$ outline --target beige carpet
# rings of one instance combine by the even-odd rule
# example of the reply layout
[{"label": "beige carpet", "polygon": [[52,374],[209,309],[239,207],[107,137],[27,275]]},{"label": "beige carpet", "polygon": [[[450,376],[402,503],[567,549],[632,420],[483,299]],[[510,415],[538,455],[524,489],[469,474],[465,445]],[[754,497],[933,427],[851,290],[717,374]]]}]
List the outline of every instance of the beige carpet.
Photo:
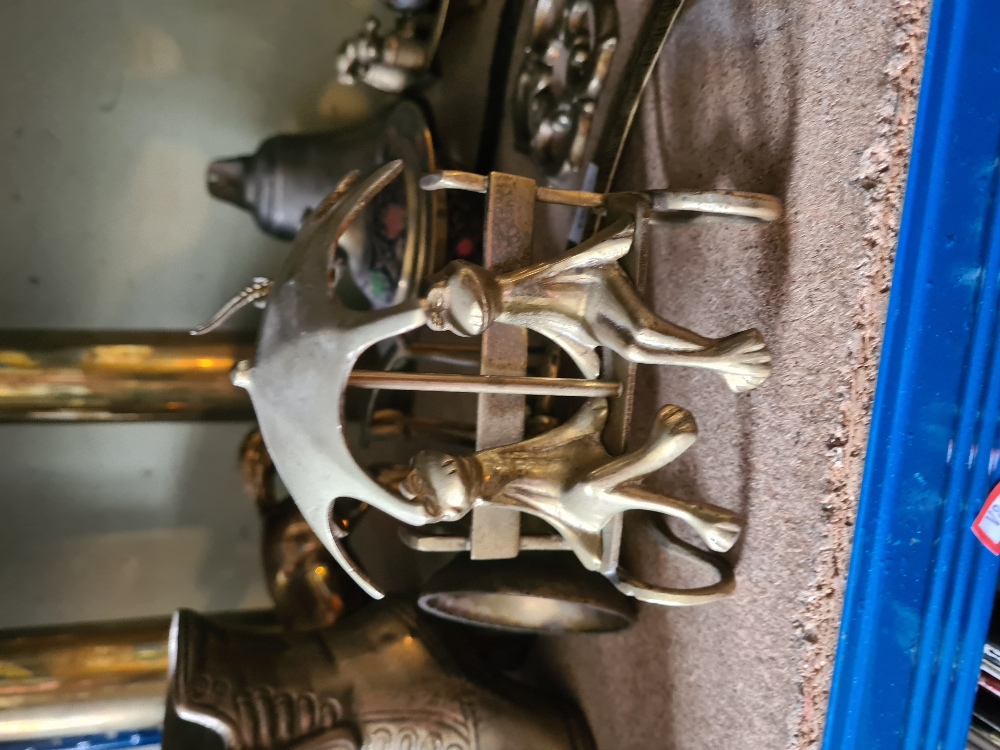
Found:
[{"label": "beige carpet", "polygon": [[[721,504],[745,514],[748,530],[732,557],[737,569],[738,592],[726,601],[694,609],[643,608],[637,627],[618,635],[554,639],[543,646],[543,656],[585,709],[602,750],[813,747],[822,731],[865,442],[928,13],[926,0],[829,1],[825,0],[698,0],[689,3],[657,68],[620,176],[620,187],[731,188],[777,194],[786,201],[787,217],[780,225],[694,224],[657,229],[648,293],[663,316],[712,337],[755,326],[765,334],[775,358],[774,375],[764,387],[749,395],[733,396],[714,374],[650,368],[641,373],[633,440],[643,438],[658,407],[673,402],[693,410],[700,428],[700,442],[657,480],[674,494]],[[652,579],[693,582],[683,568],[674,567],[637,532],[627,542],[637,567]],[[644,12],[643,2],[618,0],[626,46]]]}]

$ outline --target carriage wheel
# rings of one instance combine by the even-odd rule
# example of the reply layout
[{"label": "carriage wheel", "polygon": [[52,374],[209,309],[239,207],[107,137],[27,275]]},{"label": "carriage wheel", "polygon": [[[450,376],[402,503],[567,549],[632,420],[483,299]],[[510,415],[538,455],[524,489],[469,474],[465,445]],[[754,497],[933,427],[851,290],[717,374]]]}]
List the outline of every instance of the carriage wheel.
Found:
[{"label": "carriage wheel", "polygon": [[517,558],[498,560],[471,560],[463,554],[432,577],[424,587],[418,600],[420,607],[428,613],[457,622],[515,632],[568,633],[617,631],[630,626],[635,620],[635,602],[621,593],[602,575],[583,569],[572,554],[565,552],[523,552]]}]

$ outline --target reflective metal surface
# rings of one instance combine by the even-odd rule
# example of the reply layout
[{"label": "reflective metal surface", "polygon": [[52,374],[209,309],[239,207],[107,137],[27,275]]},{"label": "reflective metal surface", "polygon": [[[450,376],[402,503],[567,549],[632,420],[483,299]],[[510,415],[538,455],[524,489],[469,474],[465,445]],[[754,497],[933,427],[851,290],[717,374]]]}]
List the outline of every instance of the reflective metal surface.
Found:
[{"label": "reflective metal surface", "polygon": [[620,383],[570,378],[556,378],[521,376],[475,375],[428,373],[385,372],[354,370],[347,379],[347,385],[351,387],[399,390],[492,394],[572,396],[580,397],[617,396],[621,389]]},{"label": "reflective metal surface", "polygon": [[[113,734],[160,726],[163,720],[168,687],[169,648],[168,643],[170,620],[164,617],[0,631],[0,743]],[[276,629],[273,613],[265,610],[246,610],[215,613],[214,620],[241,628]],[[149,734],[140,732],[139,741],[147,739]]]},{"label": "reflective metal surface", "polygon": [[769,377],[771,357],[758,331],[748,330],[719,339],[706,338],[661,319],[646,306],[617,262],[632,248],[634,232],[632,221],[623,218],[578,247],[574,256],[501,275],[462,261],[455,261],[445,269],[444,278],[427,293],[431,327],[465,336],[478,335],[495,323],[518,325],[537,331],[560,345],[589,379],[601,374],[597,347],[605,346],[624,358],[638,363],[698,367],[718,372],[732,391],[741,392],[756,388]]},{"label": "reflective metal surface", "polygon": [[21,633],[0,633],[0,742],[125,731],[159,725],[162,720],[167,686],[167,644],[168,620],[156,620],[82,626]]},{"label": "reflective metal surface", "polygon": [[[428,533],[419,533],[401,526],[400,535],[403,542],[410,548],[418,551],[427,552],[458,553],[471,550],[472,542],[469,536],[457,536]],[[519,551],[562,551],[570,549],[565,540],[557,534],[535,535],[519,536]]]},{"label": "reflective metal surface", "polygon": [[245,393],[231,384],[229,374],[237,362],[251,355],[253,348],[246,336],[226,334],[193,339],[178,332],[9,331],[0,333],[0,421],[103,421],[253,419],[253,411]]},{"label": "reflective metal surface", "polygon": [[482,392],[556,394],[617,393],[621,385],[604,382],[520,377],[351,372],[361,354],[382,340],[414,330],[427,322],[425,302],[416,299],[378,312],[349,309],[336,292],[342,276],[335,252],[341,238],[371,199],[400,173],[402,164],[395,161],[321,205],[309,219],[294,244],[284,269],[271,287],[255,359],[241,364],[234,370],[234,382],[250,392],[260,423],[261,431],[286,486],[308,522],[330,552],[368,594],[377,598],[383,594],[352,559],[343,542],[345,532],[330,524],[339,498],[351,498],[371,505],[403,522],[417,527],[435,521],[422,506],[384,489],[357,464],[345,438],[341,412],[344,389],[349,385],[367,383],[384,389],[391,382],[410,389],[422,383],[429,390],[466,390]]},{"label": "reflective metal surface", "polygon": [[[767,222],[777,221],[782,215],[782,203],[778,198],[764,194],[722,190],[687,191],[650,190],[629,192],[601,193],[537,186],[534,190],[534,199],[540,202],[573,206],[595,210],[600,216],[609,213],[629,213],[634,215],[641,203],[647,204],[648,219],[655,222],[678,218],[684,218],[684,214],[699,214],[751,219]],[[452,170],[448,170],[423,176],[420,181],[421,189],[429,191],[451,189],[486,194],[496,173],[487,176]]]},{"label": "reflective metal surface", "polygon": [[[193,340],[182,332],[46,332],[0,332],[0,422],[29,421],[251,420],[255,416],[245,392],[231,383],[231,373],[238,364],[252,357],[254,348],[244,335],[222,334]],[[615,396],[620,390],[619,384],[566,378],[481,376],[454,374],[391,372],[356,370],[348,376],[348,386],[368,389],[571,396]]]},{"label": "reflective metal surface", "polygon": [[587,750],[593,747],[584,721],[573,709],[562,706],[523,685],[509,682],[477,663],[461,636],[418,616],[411,605],[382,601],[329,629],[308,635],[277,635],[224,628],[188,610],[176,613],[171,630],[170,713],[181,721],[168,720],[164,733],[163,750],[191,750],[185,735],[186,722],[212,731],[231,750],[262,750],[273,748],[344,750],[507,750],[515,747],[536,750]]},{"label": "reflective metal surface", "polygon": [[532,20],[531,38],[519,72],[514,100],[513,122],[517,149],[529,154],[537,167],[544,175],[562,177],[580,170],[588,137],[591,131],[598,98],[603,90],[617,43],[617,14],[612,0],[537,0]]},{"label": "reflective metal surface", "polygon": [[382,594],[355,565],[341,544],[342,533],[331,526],[333,507],[339,496],[363,501],[415,526],[427,521],[413,505],[383,489],[355,461],[345,437],[341,414],[343,396],[353,365],[365,350],[382,340],[420,327],[426,320],[422,302],[414,300],[380,311],[360,311],[347,308],[335,292],[338,275],[335,253],[341,237],[374,194],[397,176],[402,167],[397,161],[350,188],[337,204],[317,210],[304,225],[268,298],[255,359],[236,373],[235,381],[250,392],[266,444],[284,482],[308,522],[330,552],[371,596]]},{"label": "reflective metal surface", "polygon": [[[665,406],[659,413],[652,432],[640,450],[613,459],[599,439],[609,412],[604,400],[592,400],[567,423],[532,439],[462,457],[424,450],[415,457],[412,470],[399,487],[404,496],[422,505],[427,515],[439,521],[456,521],[477,506],[494,505],[515,509],[539,517],[557,530],[586,569],[605,573],[624,593],[657,602],[657,586],[641,582],[619,568],[617,545],[605,545],[604,530],[627,510],[644,510],[677,518],[688,525],[712,551],[729,551],[742,530],[742,523],[734,513],[716,506],[678,499],[641,486],[641,479],[674,460],[696,441],[697,430],[691,414],[676,406]],[[678,605],[703,603],[700,598],[673,597],[658,602]]]},{"label": "reflective metal surface", "polygon": [[[618,568],[622,513],[629,508],[651,510],[684,519],[714,550],[728,550],[740,531],[739,523],[723,509],[678,501],[630,484],[671,460],[693,442],[693,419],[678,407],[665,407],[645,451],[612,461],[600,440],[609,409],[604,401],[592,401],[573,422],[496,453],[497,465],[486,468],[475,459],[421,454],[400,495],[379,485],[357,464],[346,441],[340,414],[344,388],[370,380],[381,387],[391,382],[405,388],[421,383],[434,390],[459,389],[511,393],[546,380],[522,377],[350,372],[361,353],[382,340],[427,326],[468,336],[481,334],[496,323],[535,329],[567,351],[587,379],[600,375],[599,346],[631,362],[693,366],[717,371],[734,392],[757,388],[770,374],[770,356],[755,329],[720,339],[709,339],[660,319],[646,307],[618,262],[643,235],[643,221],[651,215],[657,193],[623,193],[599,198],[605,211],[635,211],[588,241],[567,259],[500,274],[463,262],[451,264],[426,298],[383,310],[363,312],[346,307],[336,291],[343,274],[334,253],[341,238],[371,199],[398,175],[403,166],[398,162],[384,166],[362,182],[346,181],[313,213],[296,242],[282,274],[271,286],[256,359],[236,367],[233,381],[250,392],[269,448],[296,503],[324,545],[367,593],[377,598],[382,594],[352,558],[343,542],[347,532],[333,525],[338,499],[349,498],[366,503],[413,527],[457,519],[476,507],[526,510],[553,524],[588,569],[601,571],[636,596],[665,603],[700,603],[633,580]],[[461,173],[433,174],[424,187],[485,187],[491,199],[485,245],[519,247],[530,234],[530,222],[518,222],[514,208],[533,206],[537,193],[533,181],[494,174],[487,178]],[[554,379],[546,393],[569,395],[593,388],[621,393],[622,383]],[[503,534],[503,550],[494,544],[487,557],[510,557],[519,553],[518,533]],[[511,449],[521,457],[508,463],[502,451]],[[581,454],[572,446],[577,440],[588,446]],[[587,194],[570,193],[570,202]],[[476,554],[475,532],[469,547]]]},{"label": "reflective metal surface", "polygon": [[[530,262],[534,224],[534,181],[512,175],[499,175],[493,181],[487,199],[483,266],[498,272],[514,270]],[[470,556],[474,559],[499,559],[516,557],[520,550],[520,514],[515,510],[499,507],[481,507],[472,511],[470,535]],[[481,450],[519,441],[524,437],[526,400],[523,396],[481,393],[477,401],[477,433],[476,448]],[[500,325],[483,332],[480,373],[491,376],[523,376],[528,369],[528,332],[522,327]]]}]

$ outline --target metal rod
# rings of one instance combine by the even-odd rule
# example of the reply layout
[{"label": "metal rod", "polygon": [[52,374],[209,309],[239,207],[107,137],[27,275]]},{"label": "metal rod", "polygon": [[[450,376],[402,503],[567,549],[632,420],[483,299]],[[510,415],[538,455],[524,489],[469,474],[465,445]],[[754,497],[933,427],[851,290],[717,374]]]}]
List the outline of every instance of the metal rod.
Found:
[{"label": "metal rod", "polygon": [[[611,208],[615,206],[634,212],[634,204],[644,199],[651,202],[652,219],[661,218],[658,214],[696,213],[754,219],[769,222],[779,219],[783,213],[780,199],[768,195],[727,190],[685,191],[654,190],[620,193],[599,193],[538,186],[535,191],[535,199],[540,202],[566,205],[595,210]],[[487,194],[489,186],[489,177],[456,171],[446,171],[428,175],[421,179],[421,187],[425,190],[455,189]]]},{"label": "metal rod", "polygon": [[253,420],[253,411],[246,392],[232,385],[228,376],[236,362],[254,356],[250,337],[217,333],[194,339],[185,332],[4,331],[0,333],[0,422],[24,421],[89,422],[100,421]]},{"label": "metal rod", "polygon": [[[236,362],[253,357],[253,347],[248,339],[223,333],[194,338],[183,332],[0,331],[0,423],[30,421],[63,422],[213,420],[253,420],[253,410],[245,391],[232,385],[229,374]],[[350,386],[396,390],[585,396],[614,396],[621,390],[618,383],[552,378],[508,378],[441,374],[355,371],[351,376]],[[426,354],[436,350],[433,346],[419,352]]]},{"label": "metal rod", "polygon": [[[401,525],[398,532],[402,542],[411,549],[423,552],[455,553],[469,551],[473,545],[470,536],[441,536],[420,533]],[[569,549],[567,542],[557,534],[550,535],[518,535],[519,551],[561,551]]]},{"label": "metal rod", "polygon": [[713,190],[703,191],[674,191],[658,190],[650,192],[652,217],[655,221],[659,214],[668,214],[672,212],[685,212],[753,219],[765,222],[772,222],[781,218],[783,210],[782,202],[778,198],[769,195],[736,191]]},{"label": "metal rod", "polygon": [[[170,619],[165,617],[0,631],[0,744],[41,740],[49,738],[124,732],[161,725],[164,715],[168,686],[169,649],[168,642]],[[272,611],[247,610],[213,614],[217,622],[273,631],[278,627]]]},{"label": "metal rod", "polygon": [[[490,181],[488,176],[453,170],[446,170],[424,176],[420,181],[420,186],[423,190],[430,191],[453,189],[484,194],[488,192]],[[574,190],[567,190],[545,187],[536,187],[534,198],[541,202],[598,208],[604,204],[604,195],[600,194]]]},{"label": "metal rod", "polygon": [[541,186],[536,189],[536,199],[540,202],[590,208],[602,208],[605,202],[605,195],[591,192],[559,189]]},{"label": "metal rod", "polygon": [[348,386],[371,389],[471,393],[500,393],[522,395],[541,395],[590,397],[615,397],[621,393],[621,384],[617,382],[564,378],[558,378],[445,374],[364,371],[356,370],[350,375]]},{"label": "metal rod", "polygon": [[98,734],[133,730],[158,725],[162,720],[167,689],[168,654],[167,641],[169,620],[112,623],[95,626],[77,626],[0,635],[0,661],[5,667],[0,673],[0,743],[65,736]]}]

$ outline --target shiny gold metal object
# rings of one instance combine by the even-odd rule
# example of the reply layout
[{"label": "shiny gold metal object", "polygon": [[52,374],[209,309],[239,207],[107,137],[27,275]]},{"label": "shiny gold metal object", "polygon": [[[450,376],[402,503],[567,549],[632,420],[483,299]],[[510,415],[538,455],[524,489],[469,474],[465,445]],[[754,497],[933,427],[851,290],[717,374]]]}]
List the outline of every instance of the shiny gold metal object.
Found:
[{"label": "shiny gold metal object", "polygon": [[451,263],[442,274],[444,278],[428,292],[429,327],[468,336],[478,335],[495,323],[518,325],[542,333],[566,351],[587,378],[595,378],[601,373],[597,347],[605,346],[622,357],[637,363],[698,367],[718,372],[732,391],[741,392],[756,388],[769,377],[771,358],[759,333],[753,329],[719,339],[707,338],[663,320],[648,309],[617,262],[633,245],[634,226],[630,219],[621,219],[577,248],[575,253],[567,258],[500,275],[461,260]]},{"label": "shiny gold metal object", "polygon": [[[254,413],[246,393],[231,382],[231,374],[236,366],[253,355],[254,347],[242,334],[220,334],[193,340],[183,332],[18,331],[0,333],[0,422],[35,421],[148,421],[193,420],[253,420]],[[574,396],[614,396],[620,389],[619,384],[562,378],[519,377],[509,378],[448,374],[391,372],[356,370],[349,375],[349,386],[368,389]],[[479,348],[413,345],[420,355],[466,357]]]},{"label": "shiny gold metal object", "polygon": [[230,334],[206,336],[195,340],[180,332],[9,331],[0,333],[0,421],[128,421],[159,420],[253,419],[253,412],[246,394],[232,385],[229,374],[237,362],[251,355],[254,347],[243,336]]},{"label": "shiny gold metal object", "polygon": [[274,280],[265,311],[255,358],[234,370],[234,383],[248,390],[255,407],[263,437],[285,485],[307,521],[327,549],[368,594],[378,598],[383,595],[354,561],[343,543],[345,531],[332,525],[338,498],[347,497],[366,503],[412,525],[428,522],[421,509],[382,487],[357,464],[346,441],[341,415],[343,397],[354,365],[363,352],[378,342],[421,327],[427,319],[422,300],[409,300],[383,310],[358,311],[348,308],[335,293],[339,273],[335,254],[341,238],[368,201],[399,174],[403,163],[394,161],[349,188],[339,201],[309,216],[292,247],[283,271]]},{"label": "shiny gold metal object", "polygon": [[530,440],[479,452],[471,456],[456,456],[425,450],[415,457],[412,471],[401,484],[401,492],[408,499],[423,506],[426,514],[436,521],[456,521],[475,507],[494,505],[516,509],[543,519],[560,533],[585,568],[603,573],[615,583],[627,582],[622,591],[643,600],[675,605],[702,603],[698,596],[688,602],[674,595],[661,600],[655,585],[641,583],[619,568],[618,546],[606,544],[604,530],[627,510],[645,510],[677,518],[687,524],[714,551],[728,551],[736,541],[742,528],[738,518],[731,512],[716,506],[677,499],[641,486],[642,478],[668,464],[694,443],[697,431],[691,414],[676,406],[663,407],[644,446],[633,453],[612,459],[599,439],[608,415],[607,402],[597,399],[588,402],[569,422]]},{"label": "shiny gold metal object", "polygon": [[[534,226],[534,182],[522,176],[495,174],[487,196],[483,249],[485,266],[496,271],[514,270],[530,261]],[[517,556],[520,549],[520,514],[513,509],[483,506],[472,511],[470,534],[470,555],[472,559],[509,559]],[[481,393],[477,400],[477,423],[476,448],[481,450],[519,441],[524,437],[526,400],[523,396]],[[500,324],[483,331],[480,371],[483,375],[517,377],[526,374],[528,361],[528,337],[525,328]]]},{"label": "shiny gold metal object", "polygon": [[[472,539],[468,536],[439,535],[431,534],[419,534],[405,527],[400,527],[400,536],[403,542],[412,549],[424,552],[453,553],[470,551],[472,546]],[[519,537],[519,551],[565,551],[570,549],[565,540],[557,534],[548,535],[531,535]],[[406,474],[411,470],[407,469]]]},{"label": "shiny gold metal object", "polygon": [[[347,379],[347,387],[398,390],[492,394],[572,396],[581,397],[614,396],[621,392],[620,383],[570,378],[555,378],[520,376],[474,375],[431,373],[386,372],[354,370]],[[235,375],[237,382],[241,382],[240,375]]]},{"label": "shiny gold metal object", "polygon": [[[601,215],[609,213],[635,213],[638,203],[647,203],[648,220],[655,222],[668,220],[671,215],[698,214],[747,219],[769,222],[779,220],[783,210],[781,201],[776,197],[764,194],[728,190],[684,191],[655,190],[609,193],[601,193],[536,186],[534,198],[539,202],[572,206],[590,209]],[[443,171],[423,176],[420,182],[421,188],[428,191],[453,189],[484,194],[488,193],[491,177],[502,173],[486,176],[458,171]]]},{"label": "shiny gold metal object", "polygon": [[[618,362],[684,365],[715,370],[735,392],[757,388],[770,374],[770,355],[754,329],[719,339],[706,338],[656,317],[644,304],[618,261],[641,243],[649,220],[702,206],[689,196],[659,192],[619,193],[595,197],[587,193],[547,190],[542,197],[597,209],[618,219],[564,260],[518,269],[532,234],[531,214],[540,191],[532,180],[495,173],[486,178],[461,172],[432,175],[422,183],[428,189],[455,185],[487,192],[488,215],[484,242],[490,262],[515,266],[489,270],[459,262],[447,268],[424,300],[413,300],[382,310],[349,309],[336,293],[343,271],[334,249],[368,202],[398,175],[403,166],[395,161],[334,195],[304,225],[281,276],[272,283],[255,360],[238,364],[233,381],[250,392],[270,451],[303,516],[338,563],[374,598],[383,595],[353,559],[343,541],[349,531],[336,524],[338,500],[361,501],[413,527],[459,519],[471,510],[480,515],[479,531],[474,517],[468,547],[473,557],[510,558],[522,551],[518,513],[537,516],[552,525],[588,570],[600,572],[626,594],[645,601],[675,605],[704,603],[731,591],[732,576],[723,560],[698,551],[690,554],[718,572],[718,584],[682,592],[640,581],[618,565],[624,510],[640,509],[676,517],[691,527],[713,551],[729,550],[742,528],[735,516],[719,507],[681,501],[639,486],[638,480],[673,459],[695,440],[691,415],[677,407],[665,407],[644,449],[613,460],[601,440],[609,409],[604,399],[590,400],[571,422],[522,443],[524,405],[480,410],[477,441],[483,449],[473,458],[421,453],[399,491],[383,486],[358,466],[345,439],[340,415],[344,389],[352,385],[474,391],[482,394],[621,394],[625,382],[600,381],[599,346],[612,351],[610,372],[631,379],[633,371]],[[485,334],[483,352],[487,373],[502,365],[503,375],[458,375],[351,372],[360,354],[378,342],[425,326],[466,336]],[[536,330],[571,355],[587,380],[528,378],[521,374],[528,343],[519,328]],[[710,210],[734,205],[755,211],[768,202],[727,194],[703,203]],[[613,427],[607,437],[613,449],[623,450],[624,433]],[[500,347],[491,332],[518,333]],[[619,404],[616,426],[628,420]]]},{"label": "shiny gold metal object", "polygon": [[459,635],[418,615],[412,606],[396,602],[374,603],[334,627],[306,635],[251,632],[222,627],[205,617],[184,610],[176,613],[171,630],[171,668],[170,697],[163,741],[164,750],[186,750],[193,745],[191,731],[202,727],[214,733],[228,750],[266,750],[282,748],[301,750],[509,750],[516,747],[537,750],[586,750],[593,746],[584,720],[571,706],[556,706],[547,697],[488,670]]},{"label": "shiny gold metal object", "polygon": [[158,725],[162,721],[167,683],[167,641],[168,621],[164,619],[68,627],[0,634],[0,743],[55,737],[119,732]]},{"label": "shiny gold metal object", "polygon": [[464,390],[482,393],[516,393],[590,396],[620,392],[619,383],[510,376],[484,376],[393,373],[360,373],[352,370],[360,355],[378,342],[420,328],[428,319],[424,300],[410,300],[386,309],[361,311],[348,308],[335,292],[342,276],[335,252],[340,240],[367,203],[398,175],[403,164],[394,161],[353,185],[336,201],[331,201],[306,221],[290,252],[290,258],[270,289],[255,359],[236,366],[232,382],[248,390],[255,407],[263,436],[284,482],[306,520],[332,555],[367,593],[377,598],[383,595],[354,561],[344,543],[345,531],[332,524],[338,500],[348,498],[366,503],[414,527],[433,521],[423,507],[385,489],[357,464],[345,438],[341,412],[344,390],[355,383],[384,388],[391,383],[407,388],[425,387],[432,390]]}]

